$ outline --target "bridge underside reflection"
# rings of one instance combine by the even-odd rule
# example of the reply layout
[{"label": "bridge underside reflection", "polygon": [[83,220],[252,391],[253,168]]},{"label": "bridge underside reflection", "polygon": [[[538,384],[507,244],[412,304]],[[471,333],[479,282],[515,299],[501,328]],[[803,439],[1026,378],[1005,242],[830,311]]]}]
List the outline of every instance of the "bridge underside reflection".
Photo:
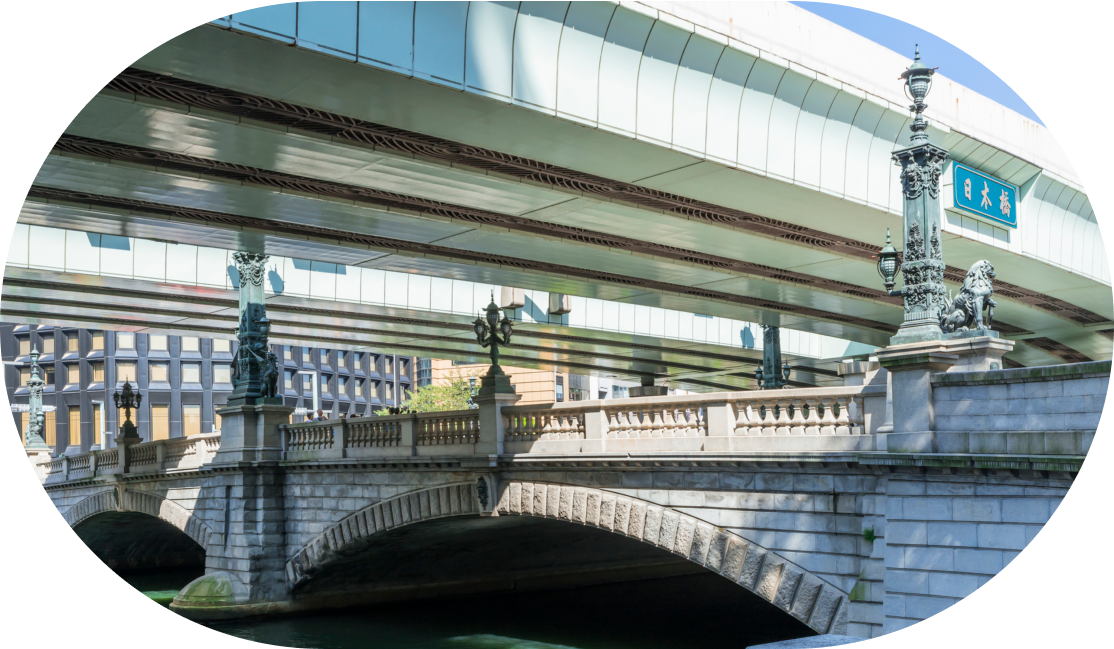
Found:
[{"label": "bridge underside reflection", "polygon": [[73,530],[98,558],[118,573],[142,571],[196,569],[203,570],[205,563],[205,550],[183,532],[163,520],[145,514],[133,512],[106,512],[94,516],[76,525]]}]

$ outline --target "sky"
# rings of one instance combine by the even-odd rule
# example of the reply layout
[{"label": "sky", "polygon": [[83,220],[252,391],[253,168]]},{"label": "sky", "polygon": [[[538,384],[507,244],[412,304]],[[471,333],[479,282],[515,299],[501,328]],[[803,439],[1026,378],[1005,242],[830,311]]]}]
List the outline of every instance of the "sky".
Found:
[{"label": "sky", "polygon": [[938,66],[941,74],[1031,119],[1043,124],[1032,110],[1005,82],[975,59],[945,40],[912,25],[874,12],[841,5],[818,2],[792,1],[796,5],[905,56],[910,56],[909,43],[919,43],[924,63],[934,68]]}]

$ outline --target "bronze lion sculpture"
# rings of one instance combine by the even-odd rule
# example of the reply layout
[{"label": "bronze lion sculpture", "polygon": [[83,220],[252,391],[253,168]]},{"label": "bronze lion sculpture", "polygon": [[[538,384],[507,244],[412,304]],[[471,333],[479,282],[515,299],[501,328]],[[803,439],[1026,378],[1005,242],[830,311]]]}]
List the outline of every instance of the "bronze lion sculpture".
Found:
[{"label": "bronze lion sculpture", "polygon": [[[959,294],[953,297],[949,296],[948,306],[941,320],[942,329],[947,333],[990,329],[993,321],[993,310],[997,303],[992,299],[993,289],[991,280],[996,277],[992,264],[986,260],[980,260],[971,267],[965,278]],[[984,324],[983,309],[987,309],[987,316]]]}]

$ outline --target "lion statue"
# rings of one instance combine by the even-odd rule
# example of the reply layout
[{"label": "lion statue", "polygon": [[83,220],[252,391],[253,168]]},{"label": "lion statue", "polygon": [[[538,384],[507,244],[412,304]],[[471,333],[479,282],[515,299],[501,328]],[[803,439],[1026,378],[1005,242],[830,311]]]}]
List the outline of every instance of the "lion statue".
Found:
[{"label": "lion statue", "polygon": [[[947,309],[941,318],[941,325],[944,332],[949,333],[973,330],[985,330],[991,327],[993,320],[993,310],[997,303],[992,299],[993,289],[991,280],[996,277],[992,264],[986,260],[980,260],[971,267],[964,280],[962,288],[957,296],[949,297]],[[984,324],[983,309],[987,309],[987,316]]]}]

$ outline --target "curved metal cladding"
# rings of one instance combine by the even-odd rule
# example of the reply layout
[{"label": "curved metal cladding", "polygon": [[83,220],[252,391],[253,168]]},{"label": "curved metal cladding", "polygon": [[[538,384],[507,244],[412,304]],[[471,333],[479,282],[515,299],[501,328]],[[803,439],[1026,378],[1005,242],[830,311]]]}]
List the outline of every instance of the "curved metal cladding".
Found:
[{"label": "curved metal cladding", "polygon": [[[890,161],[890,153],[901,146],[910,120],[905,106],[692,23],[639,4],[474,2],[440,5],[406,2],[335,2],[274,5],[224,17],[213,23],[538,111],[897,214],[903,209],[898,169]],[[1016,133],[1013,124],[968,124],[963,131],[951,130],[939,115],[929,131],[933,143],[950,150],[952,159],[1019,187],[1020,215],[1017,231],[1011,233],[969,216],[950,214],[943,229],[1010,252],[1029,256],[1107,284],[1111,278],[1094,214],[1085,192],[1073,180],[1062,178],[1064,161],[1046,129],[1038,128],[1036,139]],[[1013,152],[987,144],[987,132],[1003,132]],[[952,90],[942,87],[937,102],[950,103]],[[944,185],[950,185],[950,165],[945,172]]]}]

